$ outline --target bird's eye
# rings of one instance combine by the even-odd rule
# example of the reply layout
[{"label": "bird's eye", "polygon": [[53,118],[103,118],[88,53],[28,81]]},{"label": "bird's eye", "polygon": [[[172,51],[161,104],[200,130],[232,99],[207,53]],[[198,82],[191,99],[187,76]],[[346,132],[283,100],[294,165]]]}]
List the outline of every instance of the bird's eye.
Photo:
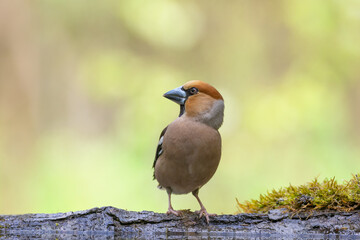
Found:
[{"label": "bird's eye", "polygon": [[193,95],[197,93],[198,93],[198,89],[194,87],[190,89],[189,88],[189,92],[192,96]]}]

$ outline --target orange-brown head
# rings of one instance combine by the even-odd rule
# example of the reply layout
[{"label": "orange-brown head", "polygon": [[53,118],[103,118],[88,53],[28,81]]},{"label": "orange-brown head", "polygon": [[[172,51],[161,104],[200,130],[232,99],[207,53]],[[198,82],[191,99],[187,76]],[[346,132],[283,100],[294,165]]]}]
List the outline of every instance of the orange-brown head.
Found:
[{"label": "orange-brown head", "polygon": [[198,80],[194,80],[186,83],[182,86],[172,90],[164,94],[164,98],[165,97],[179,104],[180,106],[180,116],[192,118],[197,121],[199,121],[209,125],[217,129],[220,127],[223,121],[224,103],[222,95],[212,86],[209,84]]}]

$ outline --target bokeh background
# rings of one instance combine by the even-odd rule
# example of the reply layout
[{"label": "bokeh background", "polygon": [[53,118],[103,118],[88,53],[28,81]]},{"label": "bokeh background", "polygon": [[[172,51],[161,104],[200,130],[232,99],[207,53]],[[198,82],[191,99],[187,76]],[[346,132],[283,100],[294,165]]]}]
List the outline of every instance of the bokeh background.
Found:
[{"label": "bokeh background", "polygon": [[[347,179],[360,170],[360,4],[357,0],[299,1],[230,0],[223,2],[213,0],[189,1],[164,0],[94,1],[35,0],[31,1],[7,0],[0,2],[0,214],[15,214],[33,212],[53,212],[77,210],[110,205],[131,210],[149,210],[163,212],[167,209],[167,194],[157,189],[156,181],[152,181],[152,165],[158,138],[162,129],[177,116],[179,109],[174,103],[162,97],[163,93],[193,79],[204,80],[214,85],[224,95],[226,108],[224,125],[220,130],[223,137],[223,156],[217,172],[213,178],[199,193],[209,212],[230,213],[237,211],[235,197],[242,201],[257,197],[268,190],[282,186],[302,184],[317,176],[321,179],[334,176],[339,180]],[[191,194],[172,197],[175,209],[199,209],[198,204]]]}]

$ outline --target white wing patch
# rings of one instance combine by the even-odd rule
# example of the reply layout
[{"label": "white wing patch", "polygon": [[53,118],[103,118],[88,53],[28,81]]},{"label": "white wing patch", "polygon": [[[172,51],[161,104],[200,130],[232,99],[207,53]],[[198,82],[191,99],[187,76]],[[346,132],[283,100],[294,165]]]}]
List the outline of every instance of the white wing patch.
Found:
[{"label": "white wing patch", "polygon": [[162,145],[164,136],[162,136],[159,140],[158,145]]}]

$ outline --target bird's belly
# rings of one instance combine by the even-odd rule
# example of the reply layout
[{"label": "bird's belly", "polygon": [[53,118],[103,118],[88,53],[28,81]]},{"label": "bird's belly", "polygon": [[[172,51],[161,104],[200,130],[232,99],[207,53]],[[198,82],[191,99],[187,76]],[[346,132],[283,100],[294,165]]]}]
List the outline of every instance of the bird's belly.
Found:
[{"label": "bird's belly", "polygon": [[220,158],[216,159],[208,159],[209,161],[206,166],[199,166],[199,164],[191,164],[187,165],[181,164],[171,163],[164,161],[159,160],[158,164],[159,166],[156,170],[156,177],[159,183],[163,187],[171,189],[172,193],[177,194],[186,194],[195,190],[201,187],[209,181],[214,174],[218,166]]},{"label": "bird's belly", "polygon": [[[155,175],[160,185],[165,188],[170,188],[173,194],[185,194],[193,191],[201,187],[209,181],[214,174],[219,164],[221,153],[221,140],[218,132],[214,132],[212,136],[206,136],[206,138],[201,136],[187,139],[164,139],[164,153],[159,158],[155,168]],[[186,141],[185,147],[179,148],[176,143],[180,141]],[[173,151],[167,151],[167,149],[171,149]],[[195,144],[196,148],[192,148]]]}]

